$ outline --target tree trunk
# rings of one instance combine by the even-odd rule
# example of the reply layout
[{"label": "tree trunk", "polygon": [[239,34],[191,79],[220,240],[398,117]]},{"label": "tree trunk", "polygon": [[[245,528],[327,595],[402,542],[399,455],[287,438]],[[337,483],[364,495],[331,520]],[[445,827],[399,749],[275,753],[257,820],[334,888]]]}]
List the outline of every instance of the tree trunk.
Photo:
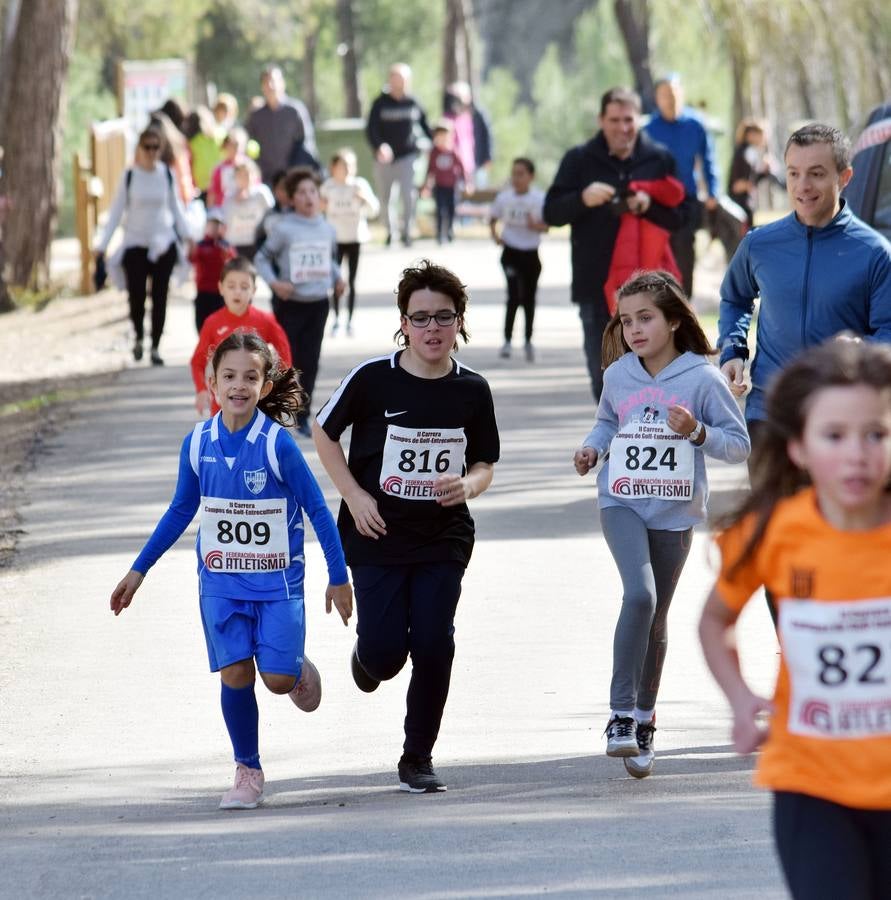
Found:
[{"label": "tree trunk", "polygon": [[649,39],[649,15],[648,0],[613,0],[616,20],[622,34],[628,57],[635,78],[635,88],[642,98],[644,111],[651,112],[654,108],[654,91],[653,78],[650,66]]},{"label": "tree trunk", "polygon": [[314,123],[318,116],[318,99],[315,73],[316,53],[319,36],[319,26],[317,22],[306,26],[304,41],[303,68],[303,80],[302,89],[304,94],[303,98],[311,119]]},{"label": "tree trunk", "polygon": [[4,145],[3,133],[6,120],[6,112],[10,94],[11,80],[9,75],[12,44],[17,28],[19,13],[21,5],[19,0],[9,0],[2,18],[2,35],[0,35],[0,148]]},{"label": "tree trunk", "polygon": [[0,194],[8,197],[10,207],[3,235],[4,248],[11,284],[36,288],[44,288],[49,282],[49,254],[57,210],[58,184],[61,144],[61,97],[73,44],[77,0],[30,0],[21,6],[18,25],[10,51],[8,76],[16,91],[9,101],[5,124],[5,152]]},{"label": "tree trunk", "polygon": [[342,80],[345,102],[345,116],[353,118],[361,116],[361,106],[359,94],[358,73],[358,64],[352,0],[337,0],[336,9],[340,47],[338,49],[342,62]]},{"label": "tree trunk", "polygon": [[459,19],[456,0],[445,0],[446,14],[443,35],[443,57],[442,70],[444,87],[459,79],[458,69]]},{"label": "tree trunk", "polygon": [[567,0],[546,4],[539,0],[472,0],[473,19],[484,50],[483,76],[494,68],[502,67],[508,69],[516,79],[520,90],[519,102],[531,103],[534,73],[549,45],[557,44],[565,65],[572,65],[576,21],[580,16],[596,7],[598,0]]}]

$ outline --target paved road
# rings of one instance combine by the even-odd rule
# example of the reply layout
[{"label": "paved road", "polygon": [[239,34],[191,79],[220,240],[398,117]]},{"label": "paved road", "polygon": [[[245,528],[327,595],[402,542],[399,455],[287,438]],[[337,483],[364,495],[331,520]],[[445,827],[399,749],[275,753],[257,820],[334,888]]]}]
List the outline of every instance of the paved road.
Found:
[{"label": "paved road", "polygon": [[[218,704],[218,678],[208,675],[197,608],[191,531],[153,569],[131,609],[114,620],[106,600],[165,506],[173,487],[179,442],[193,422],[186,362],[193,338],[189,302],[173,302],[163,369],[129,367],[112,386],[83,397],[32,477],[17,567],[0,575],[0,640],[7,649],[0,663],[0,870],[0,897],[78,898],[511,897],[547,894],[563,897],[781,897],[783,893],[769,835],[769,798],[750,787],[751,760],[735,758],[728,746],[728,712],[704,668],[694,635],[695,620],[711,578],[707,541],[699,534],[674,602],[670,649],[659,707],[658,760],[654,776],[640,783],[625,776],[621,762],[602,755],[613,630],[620,584],[593,514],[593,479],[580,480],[571,469],[570,453],[589,428],[592,413],[575,314],[566,299],[566,244],[555,240],[547,247],[535,364],[497,358],[502,308],[501,276],[491,245],[462,244],[434,254],[472,283],[471,345],[462,356],[491,380],[503,439],[503,457],[492,489],[472,504],[480,535],[459,606],[453,689],[435,759],[450,788],[443,796],[406,796],[395,788],[407,672],[371,696],[356,691],[347,672],[354,632],[324,614],[324,565],[317,543],[307,547],[308,650],[324,675],[325,695],[320,711],[306,717],[285,699],[260,691],[261,747],[270,801],[253,813],[221,813],[215,808],[233,768]],[[323,400],[353,363],[388,349],[396,323],[391,292],[401,266],[425,247],[413,251],[370,249],[365,258],[355,336],[326,342],[318,397]],[[776,645],[763,607],[755,603],[743,620],[745,664],[755,684],[767,690],[776,666]],[[715,501],[726,502],[743,477],[740,468],[714,467]],[[309,443],[303,449],[335,502]]]}]

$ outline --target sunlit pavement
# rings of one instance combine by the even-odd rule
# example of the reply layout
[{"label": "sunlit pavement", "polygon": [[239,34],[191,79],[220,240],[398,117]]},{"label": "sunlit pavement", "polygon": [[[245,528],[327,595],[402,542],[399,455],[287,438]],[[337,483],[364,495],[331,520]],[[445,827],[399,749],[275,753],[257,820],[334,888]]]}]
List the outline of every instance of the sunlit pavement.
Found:
[{"label": "sunlit pavement", "polygon": [[[347,665],[355,630],[324,614],[325,568],[317,543],[307,546],[307,650],[324,675],[323,706],[307,717],[285,699],[258,689],[268,802],[258,812],[222,813],[215,808],[235,769],[219,708],[218,678],[208,674],[197,605],[193,527],[150,573],[132,608],[116,620],[108,610],[108,594],[125,571],[172,495],[179,444],[194,422],[187,362],[195,340],[188,294],[174,300],[164,344],[165,368],[131,367],[110,387],[85,397],[32,476],[19,564],[0,576],[0,749],[1,897],[431,897],[589,896],[783,897],[769,831],[769,797],[750,786],[752,760],[736,758],[728,747],[728,710],[704,668],[694,626],[714,571],[705,533],[698,534],[671,611],[669,653],[658,708],[657,761],[653,777],[637,782],[603,754],[613,629],[620,598],[620,582],[596,522],[594,479],[575,476],[570,457],[593,420],[577,317],[568,300],[568,244],[555,238],[546,245],[536,332],[537,361],[500,358],[503,286],[496,248],[483,241],[363,251],[354,337],[326,338],[316,404],[324,401],[345,372],[363,358],[390,352],[397,322],[392,291],[403,266],[425,254],[452,267],[469,283],[471,344],[460,356],[491,381],[502,437],[502,455],[491,490],[471,503],[479,534],[458,611],[452,689],[434,761],[450,788],[446,794],[410,796],[396,790],[407,671],[368,696],[353,686]],[[744,664],[756,688],[769,690],[776,664],[776,644],[763,603],[755,601],[742,619]],[[725,505],[744,481],[744,467],[714,466],[711,473],[714,501]],[[309,443],[300,443],[335,510],[336,498]]]}]

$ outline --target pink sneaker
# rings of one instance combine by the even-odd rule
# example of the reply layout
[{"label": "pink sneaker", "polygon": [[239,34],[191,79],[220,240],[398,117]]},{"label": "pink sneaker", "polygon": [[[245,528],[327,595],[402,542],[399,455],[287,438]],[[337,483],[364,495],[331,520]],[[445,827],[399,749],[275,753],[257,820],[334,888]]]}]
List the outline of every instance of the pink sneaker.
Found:
[{"label": "pink sneaker", "polygon": [[219,805],[219,809],[255,809],[264,799],[263,791],[265,779],[263,771],[259,769],[252,769],[238,762],[236,769],[234,787],[224,794]]},{"label": "pink sneaker", "polygon": [[321,700],[322,692],[320,673],[308,657],[304,657],[301,676],[297,684],[288,694],[298,708],[305,712],[311,712],[318,708]]}]

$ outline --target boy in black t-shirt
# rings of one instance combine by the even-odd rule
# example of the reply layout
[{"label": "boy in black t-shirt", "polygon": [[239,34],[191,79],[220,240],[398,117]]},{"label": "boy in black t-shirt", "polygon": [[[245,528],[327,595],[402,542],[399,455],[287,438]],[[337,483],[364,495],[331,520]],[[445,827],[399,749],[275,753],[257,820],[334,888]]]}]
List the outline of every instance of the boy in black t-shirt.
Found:
[{"label": "boy in black t-shirt", "polygon": [[[447,788],[433,771],[431,756],[448,693],[454,648],[453,623],[464,572],[474,545],[474,524],[465,502],[488,489],[499,454],[499,439],[490,389],[483,377],[451,357],[459,333],[467,341],[464,319],[467,296],[459,279],[448,270],[425,261],[404,271],[396,293],[401,322],[396,337],[404,349],[362,363],[350,372],[318,415],[312,430],[320,458],[343,499],[338,524],[354,583],[358,616],[358,638],[350,664],[359,689],[369,692],[400,671],[410,654],[413,668],[407,698],[404,751],[398,767],[401,790],[433,793]],[[353,425],[348,462],[338,441],[344,430]]]}]

